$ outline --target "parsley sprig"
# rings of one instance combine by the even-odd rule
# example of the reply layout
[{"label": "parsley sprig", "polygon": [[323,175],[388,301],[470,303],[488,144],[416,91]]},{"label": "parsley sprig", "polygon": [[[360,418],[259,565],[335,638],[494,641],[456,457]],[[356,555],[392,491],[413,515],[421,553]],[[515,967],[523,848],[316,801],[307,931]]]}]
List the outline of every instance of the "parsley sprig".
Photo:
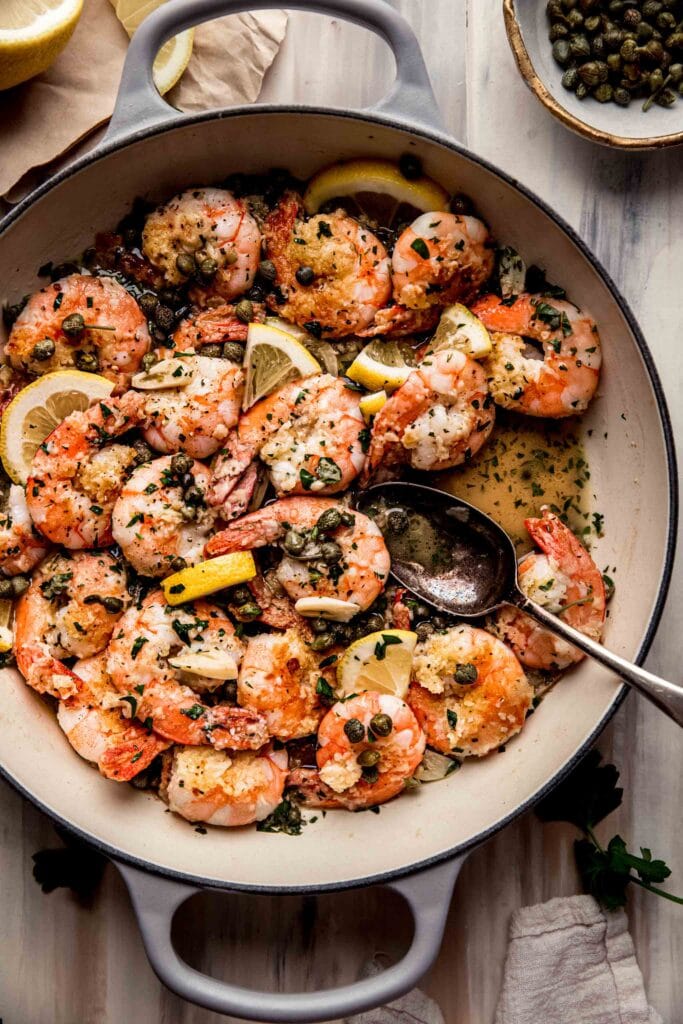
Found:
[{"label": "parsley sprig", "polygon": [[622,803],[623,789],[617,786],[619,772],[613,764],[601,764],[601,754],[593,749],[565,780],[550,795],[540,802],[536,810],[542,822],[559,821],[571,823],[584,835],[574,842],[575,859],[585,890],[610,911],[626,905],[628,884],[632,883],[678,904],[683,904],[683,899],[659,888],[654,883],[663,883],[672,872],[663,860],[653,858],[650,849],[641,847],[639,856],[628,851],[626,843],[621,836],[615,835],[604,848],[595,835],[595,827]]}]

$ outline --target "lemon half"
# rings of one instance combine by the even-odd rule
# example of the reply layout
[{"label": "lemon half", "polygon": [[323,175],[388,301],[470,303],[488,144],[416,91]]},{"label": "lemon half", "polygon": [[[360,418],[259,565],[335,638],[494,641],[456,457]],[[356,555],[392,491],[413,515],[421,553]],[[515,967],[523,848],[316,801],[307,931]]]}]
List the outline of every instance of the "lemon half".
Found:
[{"label": "lemon half", "polygon": [[[189,29],[170,39],[161,47],[154,61],[153,72],[154,82],[159,92],[163,95],[177,83],[186,69],[192,54],[194,35],[194,29]],[[110,0],[118,18],[131,38],[142,21],[166,0]]]},{"label": "lemon half", "polygon": [[387,401],[387,395],[385,390],[381,390],[371,394],[365,395],[360,399],[359,406],[362,414],[367,423],[377,414]]},{"label": "lemon half", "polygon": [[244,412],[262,398],[267,396],[290,380],[304,377],[321,372],[321,367],[317,360],[312,357],[305,347],[290,334],[267,324],[251,323],[248,328],[247,342],[244,359],[246,378],[243,408]]},{"label": "lemon half", "polygon": [[98,375],[70,369],[46,374],[30,384],[16,395],[4,411],[0,431],[0,457],[7,473],[15,483],[25,485],[36,450],[45,439],[71,412],[86,410],[93,401],[104,400],[110,396],[114,386],[112,382]]},{"label": "lemon half", "polygon": [[39,74],[48,69],[68,42],[72,35],[82,11],[83,0],[4,0],[0,5],[0,89],[7,89]]},{"label": "lemon half", "polygon": [[327,202],[335,198],[356,197],[359,206],[364,207],[364,197],[375,196],[387,196],[398,204],[403,204],[421,212],[427,212],[447,209],[449,198],[448,193],[429,177],[421,176],[410,180],[404,176],[396,163],[386,160],[359,159],[333,165],[319,172],[310,181],[303,198],[305,209],[313,215]]},{"label": "lemon half", "polygon": [[488,356],[492,350],[492,345],[489,333],[482,321],[461,304],[454,304],[445,308],[441,315],[437,329],[430,345],[431,351],[436,351],[446,348],[456,349],[475,359],[482,359]]},{"label": "lemon half", "polygon": [[252,554],[248,551],[231,553],[201,562],[178,572],[161,581],[161,585],[168,604],[176,605],[202,597],[220,590],[246,582],[254,577],[257,571]]},{"label": "lemon half", "polygon": [[337,682],[344,696],[368,690],[395,695],[404,699],[410,683],[413,653],[417,642],[417,634],[411,631],[394,629],[387,629],[372,633],[352,643],[346,650],[337,665]]}]

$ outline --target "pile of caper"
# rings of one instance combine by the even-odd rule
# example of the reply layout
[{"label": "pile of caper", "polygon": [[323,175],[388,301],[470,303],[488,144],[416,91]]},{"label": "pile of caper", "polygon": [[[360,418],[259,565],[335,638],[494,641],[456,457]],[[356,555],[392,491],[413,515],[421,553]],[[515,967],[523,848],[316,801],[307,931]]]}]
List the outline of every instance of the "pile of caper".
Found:
[{"label": "pile of caper", "polygon": [[603,103],[613,102],[626,108],[634,98],[644,98],[643,110],[647,110],[655,103],[664,108],[672,107],[679,96],[683,96],[683,0],[548,0],[546,9],[550,25],[549,37],[555,61],[564,69],[562,85],[581,99],[590,96]]},{"label": "pile of caper", "polygon": [[185,519],[196,519],[198,509],[205,504],[203,489],[197,485],[192,471],[194,463],[192,458],[182,452],[172,456],[169,470],[164,471],[162,475],[162,482],[167,486],[177,486],[181,488],[183,493],[183,505],[182,514]]},{"label": "pile of caper", "polygon": [[[349,718],[344,725],[344,732],[349,741],[354,744],[369,741],[374,742],[379,738],[389,737],[393,729],[393,721],[389,715],[382,713],[377,713],[371,719],[366,733],[366,728],[358,718]],[[363,780],[372,784],[378,780],[381,755],[380,751],[375,748],[366,748],[356,757],[357,763],[361,767]]]}]

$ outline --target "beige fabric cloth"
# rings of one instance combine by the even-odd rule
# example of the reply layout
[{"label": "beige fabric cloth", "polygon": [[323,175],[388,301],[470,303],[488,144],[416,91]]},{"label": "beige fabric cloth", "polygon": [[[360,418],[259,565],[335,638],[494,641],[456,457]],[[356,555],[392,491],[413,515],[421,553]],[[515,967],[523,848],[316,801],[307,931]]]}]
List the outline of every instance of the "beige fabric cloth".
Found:
[{"label": "beige fabric cloth", "polygon": [[662,1024],[662,1017],[648,1005],[624,911],[604,912],[592,897],[586,895],[552,899],[545,903],[522,908],[513,915],[502,990],[494,1024]]},{"label": "beige fabric cloth", "polygon": [[[129,39],[107,0],[86,0],[83,13],[70,42],[47,72],[11,90],[0,92],[0,195],[15,203],[53,169],[46,167],[68,154],[85,136],[92,145],[91,132],[111,116]],[[286,30],[287,16],[284,11],[268,11],[220,19],[197,27],[192,58],[182,79],[166,98],[181,110],[192,111],[255,101],[259,93],[263,76],[275,57]]]}]

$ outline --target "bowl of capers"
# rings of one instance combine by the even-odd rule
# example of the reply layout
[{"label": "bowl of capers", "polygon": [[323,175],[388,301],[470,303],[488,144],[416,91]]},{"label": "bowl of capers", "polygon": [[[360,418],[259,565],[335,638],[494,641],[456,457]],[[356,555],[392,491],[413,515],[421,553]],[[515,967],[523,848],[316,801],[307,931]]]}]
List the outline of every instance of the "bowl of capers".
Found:
[{"label": "bowl of capers", "polygon": [[503,0],[505,23],[510,44],[523,79],[549,111],[570,129],[598,143],[630,149],[659,148],[683,143],[683,0],[520,0]]}]

